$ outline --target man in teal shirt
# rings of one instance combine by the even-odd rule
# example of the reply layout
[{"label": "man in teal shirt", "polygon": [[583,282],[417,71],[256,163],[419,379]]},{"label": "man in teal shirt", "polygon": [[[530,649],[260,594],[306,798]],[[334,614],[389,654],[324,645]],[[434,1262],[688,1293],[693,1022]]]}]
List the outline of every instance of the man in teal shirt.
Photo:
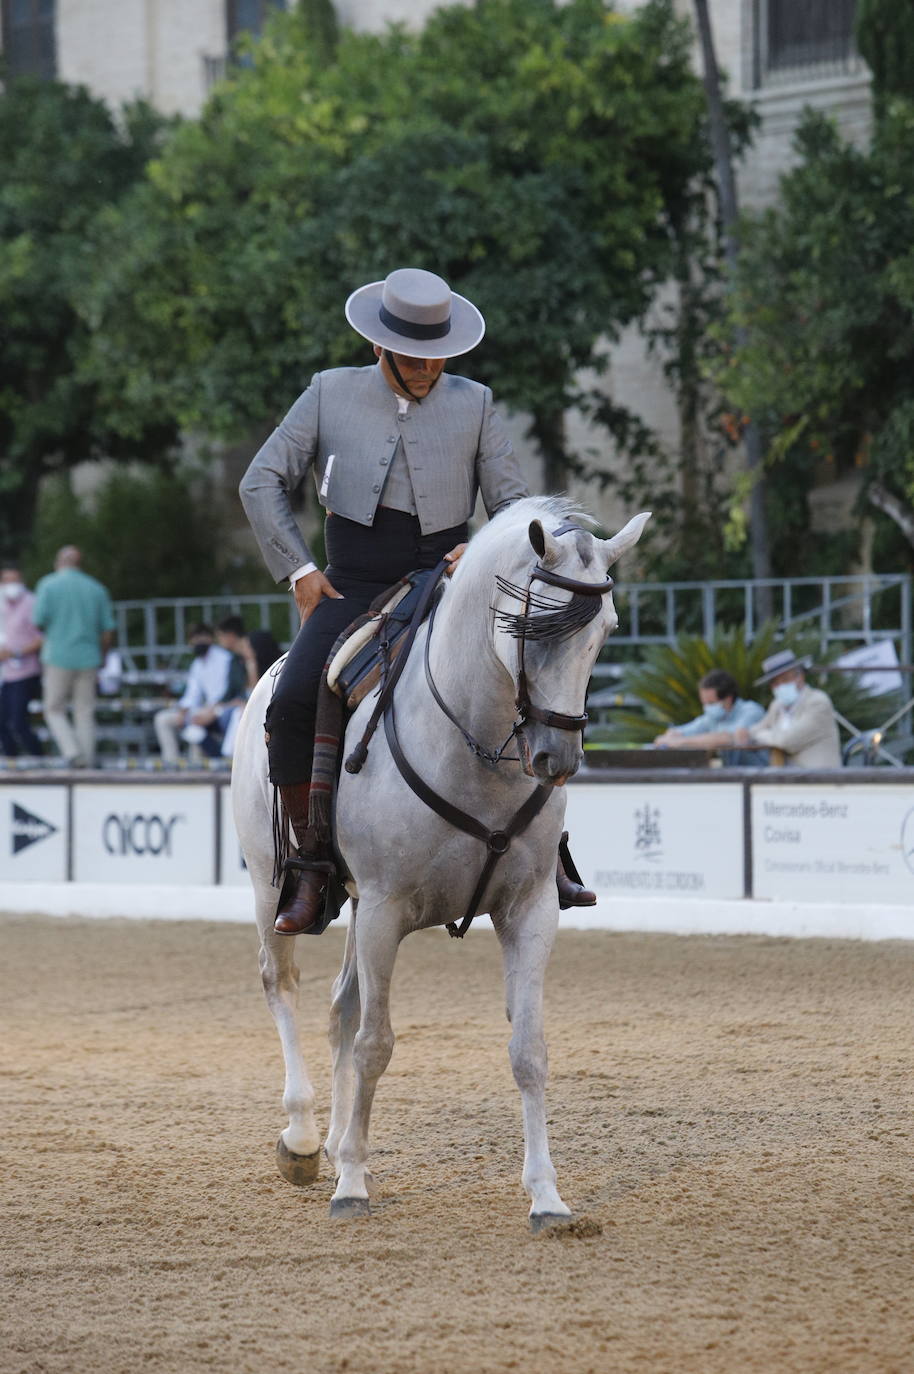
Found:
[{"label": "man in teal shirt", "polygon": [[[68,767],[93,767],[95,760],[95,707],[97,672],[112,641],[115,620],[109,592],[103,585],[80,569],[80,549],[67,545],[56,554],[55,571],[37,582],[34,622],[46,634],[42,651],[43,673],[43,706],[46,723]],[[72,708],[72,724],[68,710]]]}]

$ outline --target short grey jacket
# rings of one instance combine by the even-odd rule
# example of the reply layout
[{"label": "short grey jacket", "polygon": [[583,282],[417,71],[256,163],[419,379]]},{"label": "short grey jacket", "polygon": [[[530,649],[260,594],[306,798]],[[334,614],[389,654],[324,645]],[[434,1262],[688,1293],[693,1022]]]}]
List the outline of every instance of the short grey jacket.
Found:
[{"label": "short grey jacket", "polygon": [[444,373],[421,405],[411,404],[407,414],[399,417],[397,401],[378,366],[335,369],[317,374],[254,458],[240,485],[241,499],[270,571],[279,582],[312,558],[292,512],[288,497],[312,468],[322,506],[361,525],[372,525],[386,475],[401,439],[423,534],[460,525],[471,516],[479,491],[489,515],[527,493],[511,443],[494,408],[491,389],[463,377]]}]

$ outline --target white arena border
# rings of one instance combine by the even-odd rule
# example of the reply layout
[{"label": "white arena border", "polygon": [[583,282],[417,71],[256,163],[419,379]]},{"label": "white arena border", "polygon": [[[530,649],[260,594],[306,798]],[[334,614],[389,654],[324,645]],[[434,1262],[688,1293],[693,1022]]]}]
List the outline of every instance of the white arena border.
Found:
[{"label": "white arena border", "polygon": [[[684,935],[752,935],[774,937],[883,940],[912,938],[912,914],[910,906],[772,901],[748,899],[729,900],[641,898],[629,899],[600,898],[594,908],[569,909],[561,914],[560,930],[597,930]],[[253,892],[243,886],[189,886],[0,882],[0,913],[57,917],[183,921],[196,920],[254,924]],[[488,917],[479,917],[473,926],[477,929],[492,929]],[[338,924],[346,925],[349,908],[345,907]]]}]

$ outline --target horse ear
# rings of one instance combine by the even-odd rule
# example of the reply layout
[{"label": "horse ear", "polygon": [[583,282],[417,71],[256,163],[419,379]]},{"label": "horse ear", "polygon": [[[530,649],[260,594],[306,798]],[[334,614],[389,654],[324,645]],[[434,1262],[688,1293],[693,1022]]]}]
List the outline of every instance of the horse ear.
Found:
[{"label": "horse ear", "polygon": [[528,531],[530,543],[540,559],[544,556],[546,547],[545,536],[545,532],[540,521],[536,519],[530,522]]},{"label": "horse ear", "polygon": [[652,512],[644,512],[635,516],[615,535],[611,539],[602,541],[604,552],[607,558],[607,567],[611,566],[626,552],[637,543]]}]

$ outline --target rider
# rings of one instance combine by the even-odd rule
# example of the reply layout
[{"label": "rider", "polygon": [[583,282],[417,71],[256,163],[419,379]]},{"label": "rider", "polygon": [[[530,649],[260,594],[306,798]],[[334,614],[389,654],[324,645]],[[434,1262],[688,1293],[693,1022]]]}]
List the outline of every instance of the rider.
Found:
[{"label": "rider", "polygon": [[[444,370],[447,359],[466,353],[479,343],[486,327],[480,311],[433,273],[406,267],[354,291],[344,307],[349,324],[375,347],[376,365],[319,372],[251,462],[240,488],[242,502],[271,573],[280,582],[289,579],[302,620],[265,717],[271,782],[277,786],[299,847],[305,844],[318,686],[323,665],[336,638],[381,593],[413,569],[433,567],[444,557],[453,567],[466,547],[469,520],[479,491],[489,516],[528,493],[488,387]],[[274,927],[279,934],[297,934],[310,928],[321,914],[326,876],[319,871],[295,869],[295,883],[287,883]],[[326,508],[325,539],[329,563],[323,572],[316,566],[291,510],[290,496],[313,466],[319,501]],[[562,905],[592,905],[597,898],[567,877],[559,864],[557,879]]]}]

